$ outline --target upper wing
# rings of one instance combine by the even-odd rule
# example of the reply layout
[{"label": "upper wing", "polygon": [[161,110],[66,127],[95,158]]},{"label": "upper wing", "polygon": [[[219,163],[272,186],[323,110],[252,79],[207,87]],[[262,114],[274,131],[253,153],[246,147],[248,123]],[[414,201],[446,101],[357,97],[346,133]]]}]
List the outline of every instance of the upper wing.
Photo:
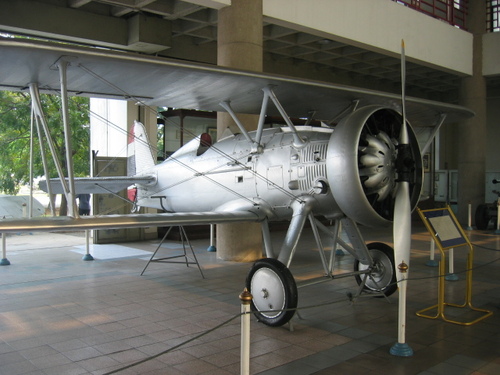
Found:
[{"label": "upper wing", "polygon": [[[32,82],[37,82],[40,90],[48,92],[59,92],[60,86],[56,62],[62,58],[70,63],[67,73],[68,92],[75,95],[81,95],[139,100],[145,104],[215,111],[220,111],[219,102],[229,100],[236,113],[260,114],[263,88],[270,85],[289,115],[293,117],[302,117],[314,110],[316,119],[327,120],[339,117],[354,101],[359,101],[359,105],[379,104],[400,109],[402,99],[399,95],[321,82],[232,69],[210,65],[197,64],[137,54],[79,47],[63,44],[54,44],[9,38],[0,40],[0,90],[23,90]],[[406,98],[406,110],[408,118],[413,126],[431,126],[437,122],[443,113],[447,114],[447,121],[454,121],[472,116],[473,112],[458,106],[414,98]],[[273,106],[269,106],[268,115],[280,114]]]},{"label": "upper wing", "polygon": [[[136,183],[147,185],[155,182],[156,178],[153,176],[129,177],[126,176],[122,177],[105,177],[75,178],[74,182],[75,186],[75,194],[86,194],[117,193],[126,188]],[[49,179],[52,194],[63,194],[64,192],[61,181],[60,179]],[[48,192],[47,180],[40,180],[39,185],[40,189],[46,192]]]},{"label": "upper wing", "polygon": [[246,210],[236,211],[177,213],[149,214],[112,215],[96,216],[84,216],[79,218],[61,217],[42,217],[20,220],[0,220],[0,233],[9,232],[36,231],[56,231],[79,230],[108,229],[149,227],[183,225],[212,224],[216,224],[247,221],[260,221],[264,219],[262,212]]}]

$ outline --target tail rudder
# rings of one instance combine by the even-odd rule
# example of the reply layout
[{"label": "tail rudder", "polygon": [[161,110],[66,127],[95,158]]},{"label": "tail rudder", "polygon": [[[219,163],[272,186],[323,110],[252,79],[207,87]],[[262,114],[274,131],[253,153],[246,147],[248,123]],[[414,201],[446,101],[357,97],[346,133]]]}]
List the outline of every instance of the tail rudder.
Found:
[{"label": "tail rudder", "polygon": [[134,121],[134,125],[133,128],[129,134],[127,154],[128,154],[127,163],[127,172],[128,176],[134,176],[152,168],[156,164],[153,152],[144,126],[141,122]]}]

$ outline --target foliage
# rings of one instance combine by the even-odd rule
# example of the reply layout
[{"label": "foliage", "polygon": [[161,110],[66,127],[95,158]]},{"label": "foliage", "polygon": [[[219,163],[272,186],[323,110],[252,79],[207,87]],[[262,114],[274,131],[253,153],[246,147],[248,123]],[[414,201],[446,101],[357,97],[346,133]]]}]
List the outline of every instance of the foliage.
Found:
[{"label": "foliage", "polygon": [[[16,194],[21,186],[29,183],[30,138],[31,116],[31,99],[29,94],[22,92],[14,92],[0,91],[0,190],[8,194]],[[72,133],[73,159],[75,176],[89,175],[89,144],[90,140],[89,127],[89,99],[80,97],[69,97],[69,121]],[[61,112],[61,100],[60,96],[41,94],[42,105],[55,148],[63,166],[65,162],[64,135]],[[34,162],[33,169],[35,177],[44,175],[38,136],[35,124],[34,153]],[[45,145],[51,178],[56,176],[56,170],[45,137],[42,138]]]}]

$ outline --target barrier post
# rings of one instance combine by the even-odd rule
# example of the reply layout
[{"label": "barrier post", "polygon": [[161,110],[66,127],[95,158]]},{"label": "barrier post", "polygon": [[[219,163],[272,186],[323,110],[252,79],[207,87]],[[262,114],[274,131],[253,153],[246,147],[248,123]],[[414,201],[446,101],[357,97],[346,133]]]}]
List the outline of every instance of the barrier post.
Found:
[{"label": "barrier post", "polygon": [[241,357],[240,362],[240,375],[250,375],[250,314],[251,310],[250,305],[252,300],[252,296],[246,287],[243,292],[239,296],[241,303],[241,344],[240,353]]},{"label": "barrier post", "polygon": [[497,201],[497,225],[496,229],[495,234],[500,234],[500,195]]},{"label": "barrier post", "polygon": [[473,230],[472,226],[471,222],[472,224],[471,215],[471,204],[469,201],[468,206],[468,225],[466,229],[469,230]]},{"label": "barrier post", "polygon": [[90,230],[85,230],[86,244],[86,253],[82,258],[82,260],[87,261],[93,261],[94,259],[92,255],[90,253],[90,239],[89,241],[90,235]]},{"label": "barrier post", "polygon": [[450,248],[449,251],[449,272],[445,277],[446,280],[449,281],[455,281],[459,280],[458,276],[455,274],[454,273],[454,248]]},{"label": "barrier post", "polygon": [[10,265],[10,261],[7,259],[6,254],[6,234],[4,233],[0,233],[2,240],[2,258],[0,262],[0,266],[3,266]]},{"label": "barrier post", "polygon": [[208,252],[216,252],[216,248],[214,244],[215,242],[214,228],[214,224],[210,224],[210,245],[207,249]]},{"label": "barrier post", "polygon": [[438,266],[438,262],[435,259],[435,242],[432,238],[430,244],[430,258],[426,265],[432,267],[436,267]]}]

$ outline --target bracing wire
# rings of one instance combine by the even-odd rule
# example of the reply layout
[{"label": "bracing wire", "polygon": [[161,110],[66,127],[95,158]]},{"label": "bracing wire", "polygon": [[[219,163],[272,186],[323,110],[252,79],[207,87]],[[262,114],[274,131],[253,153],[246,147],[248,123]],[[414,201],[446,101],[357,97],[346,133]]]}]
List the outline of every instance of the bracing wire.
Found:
[{"label": "bracing wire", "polygon": [[[207,176],[209,172],[224,166],[228,161],[243,166],[240,160],[226,153],[212,144],[211,149],[226,159],[226,163],[214,167],[208,171],[196,171],[195,169],[179,160],[171,156],[168,158],[187,168],[194,173],[191,179],[198,177],[203,177],[216,184],[239,197],[253,202],[252,200],[225,186],[219,183]],[[167,123],[167,122],[180,129],[180,126],[163,115],[140,99],[135,97],[91,70],[80,63],[78,67],[95,78],[105,83],[117,91],[122,93],[124,97],[135,100],[139,104],[155,115],[161,118]],[[247,171],[259,179],[265,182],[289,197],[293,201],[301,198],[271,181],[267,178],[251,168],[247,168]],[[183,129],[182,130],[194,138],[198,136],[188,129]],[[173,186],[168,186],[159,191],[152,192],[151,195],[156,195]],[[125,131],[115,124],[112,124],[113,127],[125,132]],[[146,141],[135,138],[135,142],[144,142]],[[190,179],[186,179],[175,184],[186,182]],[[159,154],[157,149],[153,151],[155,155]],[[91,112],[95,116],[102,118],[103,117]],[[108,124],[112,123],[104,119]],[[249,155],[245,155],[243,159],[247,157]]]}]

